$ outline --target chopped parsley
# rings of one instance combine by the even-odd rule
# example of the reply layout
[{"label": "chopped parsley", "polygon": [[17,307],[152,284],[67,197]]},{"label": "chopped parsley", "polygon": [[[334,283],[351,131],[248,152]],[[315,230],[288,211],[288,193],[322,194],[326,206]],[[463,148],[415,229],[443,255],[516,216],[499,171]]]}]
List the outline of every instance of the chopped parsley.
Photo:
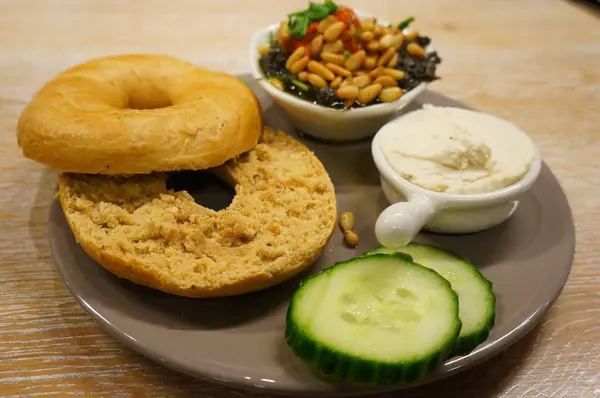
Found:
[{"label": "chopped parsley", "polygon": [[321,5],[310,1],[308,9],[296,12],[288,15],[288,29],[290,36],[301,39],[305,36],[308,28],[313,23],[319,21],[325,18],[336,11],[338,7],[332,0],[326,0]]},{"label": "chopped parsley", "polygon": [[402,30],[408,27],[415,19],[414,17],[409,17],[409,18],[403,21],[398,25],[398,29],[401,30]]}]

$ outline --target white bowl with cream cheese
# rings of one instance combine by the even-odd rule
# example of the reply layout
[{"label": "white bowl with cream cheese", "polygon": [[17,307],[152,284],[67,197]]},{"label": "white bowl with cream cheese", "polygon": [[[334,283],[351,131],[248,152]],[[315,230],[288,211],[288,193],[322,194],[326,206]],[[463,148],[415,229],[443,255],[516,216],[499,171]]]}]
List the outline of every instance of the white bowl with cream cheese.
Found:
[{"label": "white bowl with cream cheese", "polygon": [[422,109],[408,113],[387,123],[376,134],[372,143],[372,155],[380,173],[383,192],[391,205],[382,212],[376,221],[375,233],[380,244],[387,247],[400,247],[411,241],[421,229],[444,233],[471,233],[481,231],[502,223],[512,215],[517,208],[519,197],[531,187],[540,173],[542,160],[538,148],[530,137],[512,123],[484,113],[458,108],[425,105]]}]

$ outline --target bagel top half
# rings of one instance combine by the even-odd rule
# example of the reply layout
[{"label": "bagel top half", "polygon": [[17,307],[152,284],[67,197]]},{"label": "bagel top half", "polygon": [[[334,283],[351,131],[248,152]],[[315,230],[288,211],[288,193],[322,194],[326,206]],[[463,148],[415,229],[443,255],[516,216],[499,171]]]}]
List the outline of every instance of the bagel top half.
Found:
[{"label": "bagel top half", "polygon": [[169,56],[157,55],[123,55],[92,60],[74,67],[60,74],[40,90],[22,112],[17,129],[18,141],[24,156],[60,171],[95,174],[145,174],[157,171],[187,170],[199,170],[223,164],[227,160],[251,149],[257,144],[263,127],[260,105],[252,92],[242,81],[228,74],[208,70]]}]

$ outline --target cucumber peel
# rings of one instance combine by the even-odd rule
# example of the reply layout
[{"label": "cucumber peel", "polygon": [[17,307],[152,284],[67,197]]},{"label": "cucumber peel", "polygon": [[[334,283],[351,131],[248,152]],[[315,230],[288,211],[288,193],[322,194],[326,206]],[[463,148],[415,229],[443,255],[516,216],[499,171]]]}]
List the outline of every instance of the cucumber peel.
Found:
[{"label": "cucumber peel", "polygon": [[372,253],[334,264],[304,280],[292,297],[286,318],[286,341],[296,355],[314,367],[320,374],[361,384],[386,385],[411,382],[420,378],[437,368],[452,351],[461,329],[458,297],[447,280],[431,269],[415,263],[406,255],[401,253],[383,254]]},{"label": "cucumber peel", "polygon": [[468,260],[452,252],[428,245],[415,243],[410,243],[399,249],[395,250],[382,247],[367,251],[363,255],[367,256],[377,254],[405,253],[410,255],[416,263],[431,269],[435,271],[448,280],[459,299],[459,314],[462,324],[462,328],[451,355],[466,355],[487,339],[495,321],[495,310],[496,298],[493,292],[492,283]]}]

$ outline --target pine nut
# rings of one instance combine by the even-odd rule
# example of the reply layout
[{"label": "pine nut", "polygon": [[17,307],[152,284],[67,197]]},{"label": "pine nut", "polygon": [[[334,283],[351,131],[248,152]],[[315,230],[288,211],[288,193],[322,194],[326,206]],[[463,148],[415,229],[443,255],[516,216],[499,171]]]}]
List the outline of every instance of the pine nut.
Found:
[{"label": "pine nut", "polygon": [[385,75],[390,76],[393,78],[397,80],[401,80],[405,77],[405,73],[403,71],[393,68],[383,68],[382,73]]},{"label": "pine nut", "polygon": [[355,247],[359,244],[359,238],[357,234],[354,231],[350,230],[346,230],[344,234],[345,239],[346,243],[350,246]]},{"label": "pine nut", "polygon": [[352,84],[352,80],[351,78],[347,78],[343,80],[340,86],[341,87],[342,87]]},{"label": "pine nut", "polygon": [[379,59],[379,55],[375,54],[373,55],[369,55],[363,64],[364,67],[370,71],[370,70],[374,69],[377,65],[377,60]]},{"label": "pine nut", "polygon": [[361,76],[369,74],[365,71],[366,70],[359,69],[361,70],[354,71],[354,76]]},{"label": "pine nut", "polygon": [[361,75],[363,76],[358,76],[353,78],[351,83],[361,89],[370,85],[372,80],[370,76],[366,75]]},{"label": "pine nut", "polygon": [[312,60],[308,63],[308,70],[313,73],[318,75],[322,78],[330,81],[335,79],[335,75],[328,69],[322,64],[316,61]]},{"label": "pine nut", "polygon": [[299,80],[303,81],[307,81],[308,79],[308,72],[304,71],[301,71],[298,75]]},{"label": "pine nut", "polygon": [[347,77],[351,77],[352,73],[344,68],[340,66],[333,63],[327,63],[326,66],[327,68],[336,74],[340,76]]},{"label": "pine nut", "polygon": [[383,66],[388,64],[391,60],[396,51],[393,47],[390,47],[382,54],[377,62],[377,66]]},{"label": "pine nut", "polygon": [[361,66],[366,57],[366,53],[363,49],[353,54],[348,58],[346,60],[345,64],[345,68],[350,71],[358,70]]},{"label": "pine nut", "polygon": [[323,48],[324,43],[322,35],[318,35],[311,41],[310,50],[310,57],[314,59],[318,57],[321,52]]},{"label": "pine nut", "polygon": [[302,46],[300,46],[290,55],[286,62],[286,69],[288,69],[289,70],[294,63],[304,56],[305,52],[305,48]]},{"label": "pine nut", "polygon": [[375,24],[376,22],[375,18],[369,18],[361,21],[361,28],[364,30],[372,30],[375,28]]},{"label": "pine nut", "polygon": [[270,78],[269,81],[269,83],[279,90],[283,91],[285,88],[283,84],[280,79],[274,78]]},{"label": "pine nut", "polygon": [[259,54],[259,55],[264,56],[269,54],[270,50],[270,49],[269,45],[265,44],[262,44],[257,47],[257,50]]},{"label": "pine nut", "polygon": [[398,53],[395,53],[390,61],[389,63],[388,61],[387,67],[391,68],[395,68],[398,64],[399,57]]},{"label": "pine nut", "polygon": [[385,29],[384,27],[380,25],[376,25],[373,31],[375,36],[375,38],[377,38],[381,36],[385,33]]},{"label": "pine nut", "polygon": [[307,65],[310,60],[310,58],[306,56],[307,57],[303,57],[297,61],[291,66],[290,71],[292,74],[296,75],[306,68]]},{"label": "pine nut", "polygon": [[336,42],[330,43],[325,43],[322,50],[323,52],[338,53],[342,53],[344,49],[343,41],[339,40],[334,41]]},{"label": "pine nut", "polygon": [[353,213],[349,212],[343,212],[340,216],[339,223],[342,229],[347,230],[353,230],[354,228],[355,222],[355,218]]},{"label": "pine nut", "polygon": [[361,37],[360,35],[362,41],[369,42],[374,39],[374,35],[372,31],[370,31],[366,30],[361,33]]},{"label": "pine nut", "polygon": [[402,95],[402,89],[398,87],[387,87],[383,89],[379,95],[379,98],[381,102],[391,102],[395,101],[401,97]]},{"label": "pine nut", "polygon": [[422,58],[426,57],[426,53],[424,49],[419,45],[415,43],[409,43],[407,46],[407,52],[411,55],[418,58]]},{"label": "pine nut", "polygon": [[394,35],[390,33],[388,33],[384,35],[379,39],[379,47],[382,49],[386,49],[393,46],[394,42]]},{"label": "pine nut", "polygon": [[334,89],[338,89],[341,85],[343,78],[340,76],[338,76],[331,82],[330,87],[330,88]]},{"label": "pine nut", "polygon": [[318,88],[327,88],[327,83],[322,77],[318,75],[313,73],[309,73],[308,76],[308,82],[312,85]]},{"label": "pine nut", "polygon": [[375,79],[374,83],[380,84],[383,87],[390,87],[397,86],[397,80],[392,77],[388,75],[384,75],[379,77]]},{"label": "pine nut", "polygon": [[337,21],[329,26],[329,27],[324,31],[323,36],[326,42],[331,42],[335,41],[346,27],[345,23],[340,21]]},{"label": "pine nut", "polygon": [[377,55],[368,55],[363,63],[363,67],[370,70],[374,68],[376,65],[378,57]]},{"label": "pine nut", "polygon": [[379,42],[375,40],[371,41],[367,44],[367,49],[372,52],[376,52],[379,51]]},{"label": "pine nut", "polygon": [[419,35],[419,34],[418,30],[412,30],[412,31],[406,34],[405,37],[406,40],[412,40],[416,39]]},{"label": "pine nut", "polygon": [[379,84],[372,84],[362,89],[359,94],[357,98],[359,102],[363,104],[367,104],[374,100],[380,93],[382,90],[382,86]]},{"label": "pine nut", "polygon": [[276,35],[280,44],[281,44],[289,39],[289,31],[288,22],[289,21],[285,20],[280,23],[280,24]]},{"label": "pine nut", "polygon": [[400,49],[404,41],[404,36],[401,32],[393,36],[392,45],[393,48],[397,51]]},{"label": "pine nut", "polygon": [[334,23],[337,22],[337,18],[333,15],[329,15],[329,16],[320,21],[319,25],[317,27],[317,32],[321,34],[325,32],[328,27]]},{"label": "pine nut", "polygon": [[376,67],[376,68],[369,72],[369,76],[374,79],[382,75],[384,75],[384,68],[380,66]]},{"label": "pine nut", "polygon": [[321,52],[320,56],[322,60],[328,63],[332,63],[338,65],[343,66],[345,62],[346,58],[341,54],[336,54],[328,52]]},{"label": "pine nut", "polygon": [[359,94],[359,88],[353,85],[347,85],[338,89],[337,88],[336,95],[340,98],[346,100],[355,100]]},{"label": "pine nut", "polygon": [[352,40],[353,40],[354,37],[353,37],[351,32],[348,30],[344,30],[339,37],[340,40],[342,40],[342,42],[346,42]]}]

